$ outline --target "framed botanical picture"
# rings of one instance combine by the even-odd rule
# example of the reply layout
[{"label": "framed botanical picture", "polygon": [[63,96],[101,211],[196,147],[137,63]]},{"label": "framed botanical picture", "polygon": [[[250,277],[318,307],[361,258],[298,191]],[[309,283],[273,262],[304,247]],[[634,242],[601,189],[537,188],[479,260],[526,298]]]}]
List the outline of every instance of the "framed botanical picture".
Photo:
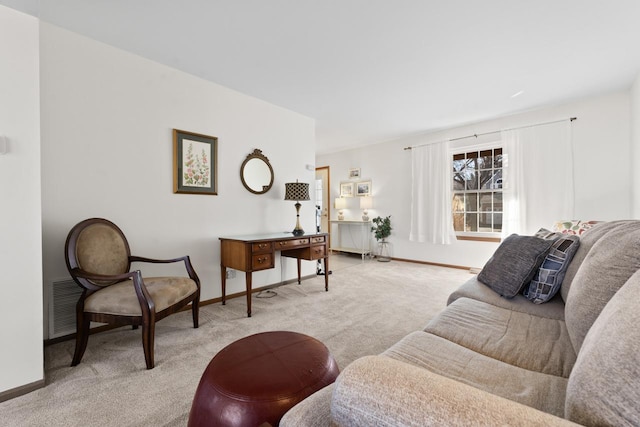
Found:
[{"label": "framed botanical picture", "polygon": [[351,182],[341,182],[340,185],[340,197],[353,197],[353,183]]},{"label": "framed botanical picture", "polygon": [[353,168],[349,169],[349,179],[356,179],[360,178],[361,174],[361,169],[359,168]]},{"label": "framed botanical picture", "polygon": [[173,186],[174,193],[217,195],[217,137],[204,135],[175,129],[173,130],[174,174]]},{"label": "framed botanical picture", "polygon": [[371,181],[369,180],[367,181],[360,181],[355,183],[356,191],[356,196],[370,196],[371,194]]}]

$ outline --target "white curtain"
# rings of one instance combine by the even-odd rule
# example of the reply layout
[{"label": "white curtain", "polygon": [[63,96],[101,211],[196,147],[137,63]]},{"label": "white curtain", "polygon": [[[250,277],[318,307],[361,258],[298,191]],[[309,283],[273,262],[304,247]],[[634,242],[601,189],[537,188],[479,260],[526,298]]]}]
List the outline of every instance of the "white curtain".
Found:
[{"label": "white curtain", "polygon": [[504,159],[503,164],[503,238],[513,233],[522,234],[533,234],[540,228],[549,228],[558,220],[573,219],[574,205],[573,153],[572,142],[571,121],[567,120],[562,122],[501,132]]},{"label": "white curtain", "polygon": [[410,241],[427,242],[437,244],[450,244],[456,239],[453,224],[451,206],[451,172],[452,164],[448,141],[412,148],[412,191]]}]

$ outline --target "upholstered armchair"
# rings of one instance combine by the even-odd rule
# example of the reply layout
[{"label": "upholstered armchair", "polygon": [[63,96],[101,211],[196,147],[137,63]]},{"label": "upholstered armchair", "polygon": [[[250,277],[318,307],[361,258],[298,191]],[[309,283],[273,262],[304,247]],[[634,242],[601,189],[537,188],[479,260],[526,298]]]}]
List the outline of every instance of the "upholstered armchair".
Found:
[{"label": "upholstered armchair", "polygon": [[[165,260],[150,259],[131,255],[129,244],[122,231],[114,224],[106,219],[92,218],[83,221],[74,226],[68,235],[65,246],[66,263],[72,278],[83,290],[76,307],[76,317],[77,327],[75,351],[71,366],[75,366],[80,363],[87,345],[91,321],[117,325],[132,325],[134,329],[142,325],[142,340],[147,369],[154,368],[154,345],[155,323],[191,303],[194,328],[198,328],[198,317],[200,290],[200,281],[190,262],[189,256]],[[188,277],[149,277],[143,278],[140,270],[131,271],[131,262],[160,263],[184,262]]]}]

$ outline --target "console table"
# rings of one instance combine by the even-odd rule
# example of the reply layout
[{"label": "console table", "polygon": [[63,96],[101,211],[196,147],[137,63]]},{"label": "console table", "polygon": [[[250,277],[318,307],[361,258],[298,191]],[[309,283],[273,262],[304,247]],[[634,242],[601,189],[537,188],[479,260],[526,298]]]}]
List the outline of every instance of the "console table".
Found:
[{"label": "console table", "polygon": [[[302,236],[295,236],[291,233],[273,233],[271,234],[264,234],[228,237],[220,237],[221,247],[221,267],[222,305],[226,304],[226,269],[230,268],[245,272],[246,280],[247,315],[251,318],[252,272],[262,270],[274,268],[275,252],[280,251],[282,257],[297,258],[298,285],[301,281],[301,260],[324,260],[324,271],[328,271],[328,233],[307,234]],[[328,274],[325,274],[325,291],[328,291]]]},{"label": "console table", "polygon": [[[371,221],[351,220],[329,220],[332,226],[337,225],[337,235],[332,236],[332,244],[331,251],[336,250],[336,251],[360,254],[363,260],[366,254],[371,254],[371,235]],[[359,243],[354,236],[350,234],[350,243],[356,246],[347,246],[345,236],[343,236],[343,228],[348,226],[358,227]]]}]

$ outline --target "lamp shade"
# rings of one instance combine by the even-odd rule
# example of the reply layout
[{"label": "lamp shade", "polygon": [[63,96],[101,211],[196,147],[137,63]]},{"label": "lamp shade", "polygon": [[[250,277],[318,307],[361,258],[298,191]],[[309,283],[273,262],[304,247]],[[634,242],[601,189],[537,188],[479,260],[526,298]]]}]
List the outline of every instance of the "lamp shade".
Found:
[{"label": "lamp shade", "polygon": [[334,205],[335,209],[341,210],[346,208],[346,199],[344,198],[335,198]]},{"label": "lamp shade", "polygon": [[306,200],[310,200],[309,189],[309,183],[302,183],[296,182],[294,183],[285,183],[285,196],[284,200],[291,200],[295,201]]},{"label": "lamp shade", "polygon": [[360,208],[363,209],[371,209],[373,206],[373,201],[372,197],[366,196],[360,198]]}]

